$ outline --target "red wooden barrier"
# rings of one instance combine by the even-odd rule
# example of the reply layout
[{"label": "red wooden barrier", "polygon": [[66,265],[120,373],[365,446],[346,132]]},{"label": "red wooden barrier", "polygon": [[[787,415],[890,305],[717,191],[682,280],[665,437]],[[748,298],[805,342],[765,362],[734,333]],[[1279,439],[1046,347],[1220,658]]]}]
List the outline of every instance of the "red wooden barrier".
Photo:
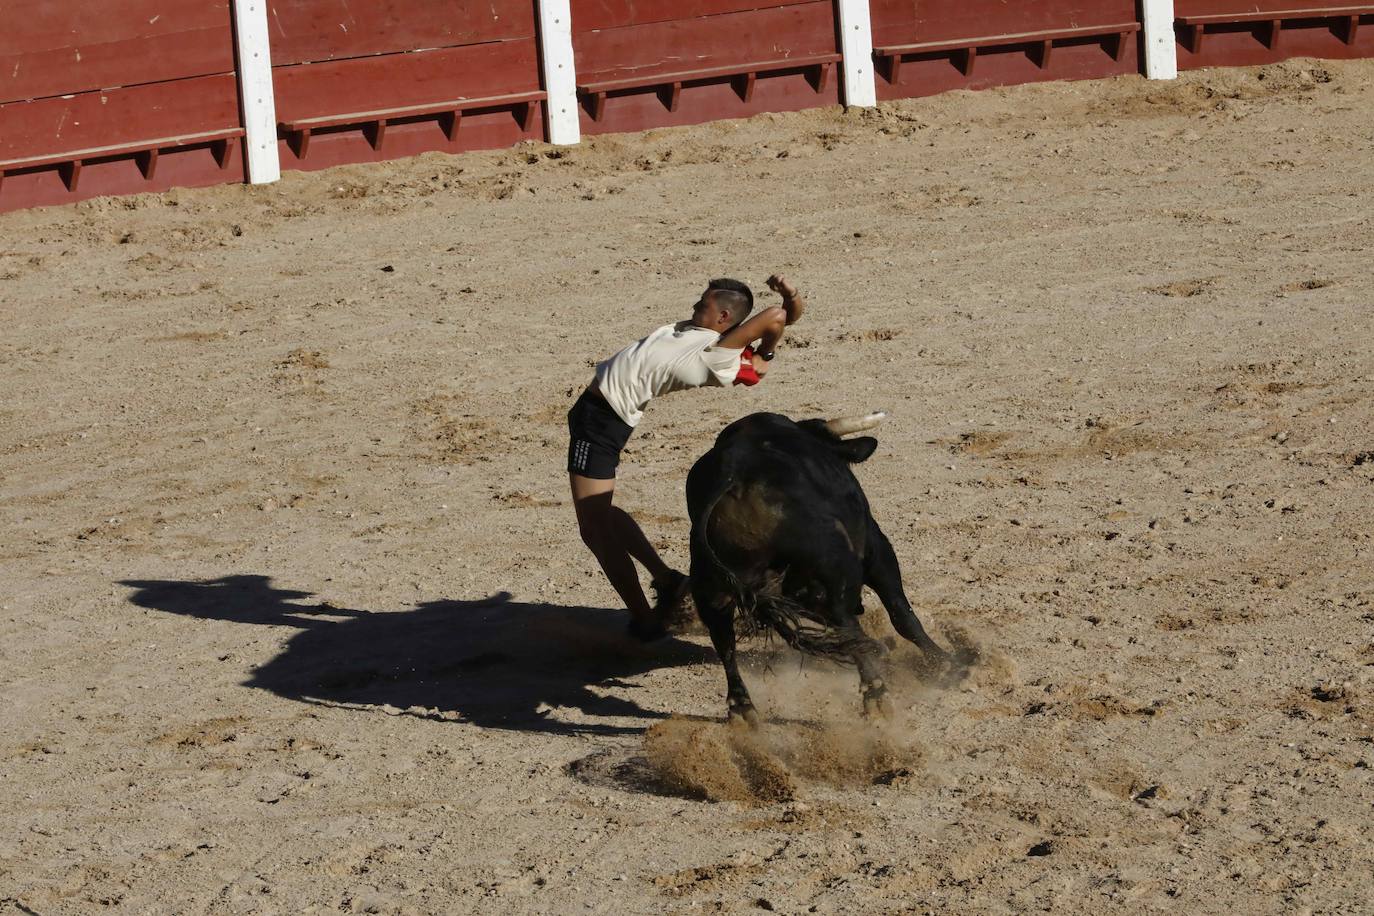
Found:
[{"label": "red wooden barrier", "polygon": [[[85,197],[242,179],[241,118],[235,75],[230,0],[29,0],[0,26],[0,211]],[[535,0],[267,0],[282,162],[285,168],[315,168],[443,150],[501,146],[543,135]],[[583,132],[594,133],[697,122],[836,103],[840,98],[836,10],[832,0],[570,0]],[[1139,24],[1136,0],[870,0],[879,98],[909,97],[955,88],[1128,73],[1138,69]],[[1374,56],[1374,0],[1176,0],[1180,67],[1257,64],[1299,55],[1340,58]]]},{"label": "red wooden barrier", "polygon": [[282,134],[280,151],[283,168],[317,169],[345,163],[388,159],[431,151],[454,151],[510,145],[524,138],[542,139],[541,91],[533,0],[488,0],[481,4],[456,4],[449,0],[385,0],[371,4],[345,0],[274,0],[269,10],[277,112]]},{"label": "red wooden barrier", "polygon": [[978,88],[1043,80],[1096,78],[1138,71],[1139,19],[1135,0],[1068,0],[1053,3],[1022,0],[870,0],[877,73],[877,93],[879,100],[928,95],[956,88]]},{"label": "red wooden barrier", "polygon": [[829,0],[571,0],[583,133],[624,131],[671,124],[683,124],[839,103],[835,9]]},{"label": "red wooden barrier", "polygon": [[1180,70],[1210,66],[1242,66],[1262,64],[1299,56],[1345,59],[1374,56],[1374,2],[1356,3],[1348,0],[1177,0],[1175,12]]},{"label": "red wooden barrier", "polygon": [[160,0],[124,0],[114,4],[92,0],[36,0],[19,13],[9,15],[0,31],[0,210],[70,201],[103,194],[167,189],[175,185],[203,185],[244,178],[239,147],[240,127],[228,0],[207,0],[194,4],[175,4]]}]

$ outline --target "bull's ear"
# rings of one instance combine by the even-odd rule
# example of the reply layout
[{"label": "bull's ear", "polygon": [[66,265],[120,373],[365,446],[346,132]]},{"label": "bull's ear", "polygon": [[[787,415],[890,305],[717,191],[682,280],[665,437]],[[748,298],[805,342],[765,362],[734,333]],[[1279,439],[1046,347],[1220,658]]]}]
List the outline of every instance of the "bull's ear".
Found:
[{"label": "bull's ear", "polygon": [[869,436],[862,436],[850,439],[840,440],[834,443],[834,447],[845,460],[850,463],[861,463],[870,457],[876,449],[878,443],[876,438]]}]

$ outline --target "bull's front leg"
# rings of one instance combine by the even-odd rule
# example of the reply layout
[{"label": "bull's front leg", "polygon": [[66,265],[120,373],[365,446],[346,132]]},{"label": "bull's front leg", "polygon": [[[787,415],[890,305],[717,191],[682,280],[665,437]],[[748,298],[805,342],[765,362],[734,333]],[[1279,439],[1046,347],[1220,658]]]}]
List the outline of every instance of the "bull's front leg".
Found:
[{"label": "bull's front leg", "polygon": [[868,529],[867,548],[864,560],[864,582],[877,595],[887,611],[894,629],[903,637],[914,644],[949,673],[954,674],[967,666],[971,659],[953,657],[929,636],[912,608],[903,589],[899,563],[890,543],[875,521],[870,518]]},{"label": "bull's front leg", "polygon": [[732,599],[719,594],[712,594],[710,589],[698,587],[698,578],[693,574],[693,595],[699,614],[710,635],[714,647],[724,668],[727,682],[727,700],[728,718],[731,723],[742,722],[752,727],[759,726],[759,718],[739,670],[736,651],[736,636],[734,626],[734,604]]}]

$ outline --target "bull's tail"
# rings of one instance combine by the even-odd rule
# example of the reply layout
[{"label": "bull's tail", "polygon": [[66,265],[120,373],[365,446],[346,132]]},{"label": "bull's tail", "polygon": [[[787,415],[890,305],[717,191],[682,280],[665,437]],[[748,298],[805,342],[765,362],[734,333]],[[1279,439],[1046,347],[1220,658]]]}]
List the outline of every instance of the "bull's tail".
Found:
[{"label": "bull's tail", "polygon": [[749,616],[755,632],[768,626],[794,649],[810,654],[824,656],[841,663],[853,663],[856,654],[872,649],[877,644],[856,626],[851,629],[842,629],[833,625],[817,610],[781,593],[779,588],[781,576],[776,582],[769,582],[772,587],[760,592]]},{"label": "bull's tail", "polygon": [[712,516],[718,504],[733,487],[736,481],[733,472],[733,456],[727,451],[723,457],[716,492],[704,509],[700,519],[698,536],[705,553],[730,590],[739,615],[752,619],[755,602],[756,589],[748,587],[729,566],[723,562],[710,542],[709,531]]}]

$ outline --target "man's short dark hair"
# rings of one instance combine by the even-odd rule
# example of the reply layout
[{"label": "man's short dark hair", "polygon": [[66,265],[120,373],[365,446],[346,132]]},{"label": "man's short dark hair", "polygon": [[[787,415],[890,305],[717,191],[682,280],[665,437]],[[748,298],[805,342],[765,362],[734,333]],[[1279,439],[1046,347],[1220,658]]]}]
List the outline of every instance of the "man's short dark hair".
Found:
[{"label": "man's short dark hair", "polygon": [[749,286],[741,281],[727,278],[718,278],[709,281],[707,290],[716,292],[718,301],[727,308],[737,323],[741,321],[751,313],[754,301],[753,294]]}]

